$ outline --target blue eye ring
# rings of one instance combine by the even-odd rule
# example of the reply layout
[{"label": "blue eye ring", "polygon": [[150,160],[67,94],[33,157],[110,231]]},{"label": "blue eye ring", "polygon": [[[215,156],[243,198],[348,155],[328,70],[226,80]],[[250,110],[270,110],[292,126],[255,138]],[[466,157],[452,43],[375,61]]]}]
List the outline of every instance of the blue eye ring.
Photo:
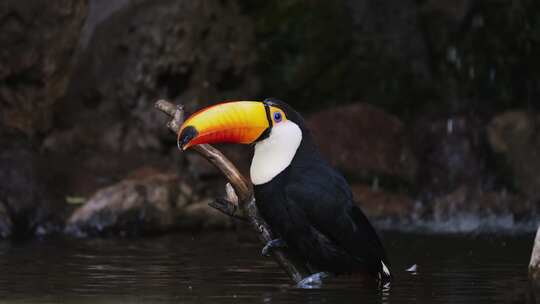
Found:
[{"label": "blue eye ring", "polygon": [[274,116],[274,120],[276,123],[281,121],[282,119],[282,114],[279,112],[275,112],[273,116]]}]

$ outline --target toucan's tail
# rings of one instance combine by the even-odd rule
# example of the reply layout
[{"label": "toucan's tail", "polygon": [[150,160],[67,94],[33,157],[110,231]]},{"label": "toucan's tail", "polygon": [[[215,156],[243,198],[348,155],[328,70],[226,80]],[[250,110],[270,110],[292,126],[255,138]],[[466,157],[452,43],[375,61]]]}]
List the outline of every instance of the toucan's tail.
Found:
[{"label": "toucan's tail", "polygon": [[381,261],[381,269],[378,274],[379,284],[382,289],[385,289],[390,288],[391,283],[393,278],[390,271],[389,267],[383,262],[385,261]]},{"label": "toucan's tail", "polygon": [[[350,251],[363,256],[371,274],[376,277],[381,287],[389,285],[392,280],[390,265],[383,245],[377,233],[363,212],[357,206],[353,206],[350,215],[357,228],[358,229],[354,229],[354,233],[349,242],[343,242],[347,244],[354,244],[350,250]],[[362,244],[362,246],[358,246],[357,244]],[[351,241],[353,240],[361,240],[359,241]]]}]

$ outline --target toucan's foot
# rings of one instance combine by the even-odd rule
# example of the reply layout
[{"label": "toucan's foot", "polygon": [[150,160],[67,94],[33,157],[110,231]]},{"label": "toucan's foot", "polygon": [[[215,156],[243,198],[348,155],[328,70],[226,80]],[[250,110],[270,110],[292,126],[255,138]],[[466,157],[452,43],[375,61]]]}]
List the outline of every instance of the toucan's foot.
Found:
[{"label": "toucan's foot", "polygon": [[311,275],[303,279],[299,282],[298,282],[296,286],[297,288],[308,289],[317,289],[322,287],[323,283],[323,279],[330,277],[330,273],[326,272],[320,272]]},{"label": "toucan's foot", "polygon": [[229,216],[245,221],[247,221],[247,218],[240,214],[237,204],[232,202],[227,199],[220,198],[216,198],[215,200],[207,204],[211,207],[214,208],[223,213]]},{"label": "toucan's foot", "polygon": [[269,256],[271,250],[272,250],[275,248],[281,248],[286,246],[284,241],[283,240],[278,238],[279,239],[274,239],[268,242],[263,248],[261,252],[262,255],[265,256]]}]

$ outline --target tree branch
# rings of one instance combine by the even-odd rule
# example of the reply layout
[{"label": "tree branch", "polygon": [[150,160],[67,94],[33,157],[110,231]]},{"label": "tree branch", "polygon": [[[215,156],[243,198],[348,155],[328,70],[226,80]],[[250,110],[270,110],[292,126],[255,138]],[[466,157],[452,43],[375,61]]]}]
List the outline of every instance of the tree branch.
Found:
[{"label": "tree branch", "polygon": [[536,235],[533,246],[533,248],[529,265],[529,274],[530,278],[536,281],[540,282],[540,227],[539,225]]},{"label": "tree branch", "polygon": [[[263,245],[274,239],[273,235],[269,227],[259,214],[254,198],[252,185],[222,153],[210,145],[203,144],[192,147],[193,149],[219,169],[225,176],[234,190],[238,198],[233,198],[230,189],[227,189],[228,199],[224,200],[219,200],[209,205],[228,215],[234,217],[239,217],[236,210],[241,212],[240,217],[246,218],[257,234],[259,239]],[[286,252],[286,248],[277,248],[272,251],[272,256],[281,267],[296,284],[311,273],[305,262],[293,257]],[[170,116],[171,120],[167,123],[167,127],[173,132],[177,134],[184,120],[184,109],[182,105],[175,105],[165,100],[158,100],[155,104],[156,108]]]}]

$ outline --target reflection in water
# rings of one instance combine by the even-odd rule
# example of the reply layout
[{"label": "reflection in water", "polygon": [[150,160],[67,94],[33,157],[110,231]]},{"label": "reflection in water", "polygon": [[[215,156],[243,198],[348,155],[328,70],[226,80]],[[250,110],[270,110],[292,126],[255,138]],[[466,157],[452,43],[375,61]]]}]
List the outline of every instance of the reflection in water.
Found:
[{"label": "reflection in water", "polygon": [[[115,303],[119,302],[230,303],[337,303],[341,302],[396,303],[533,303],[526,272],[533,235],[491,237],[428,236],[390,233],[384,235],[397,280],[390,291],[376,292],[349,277],[334,278],[323,290],[299,290],[290,288],[288,279],[271,259],[260,257],[258,244],[239,242],[233,233],[209,233],[200,235],[172,235],[164,237],[139,239],[52,240],[21,243],[0,242],[0,299],[12,302],[39,302]],[[417,265],[415,275],[405,271],[413,264]]]}]

